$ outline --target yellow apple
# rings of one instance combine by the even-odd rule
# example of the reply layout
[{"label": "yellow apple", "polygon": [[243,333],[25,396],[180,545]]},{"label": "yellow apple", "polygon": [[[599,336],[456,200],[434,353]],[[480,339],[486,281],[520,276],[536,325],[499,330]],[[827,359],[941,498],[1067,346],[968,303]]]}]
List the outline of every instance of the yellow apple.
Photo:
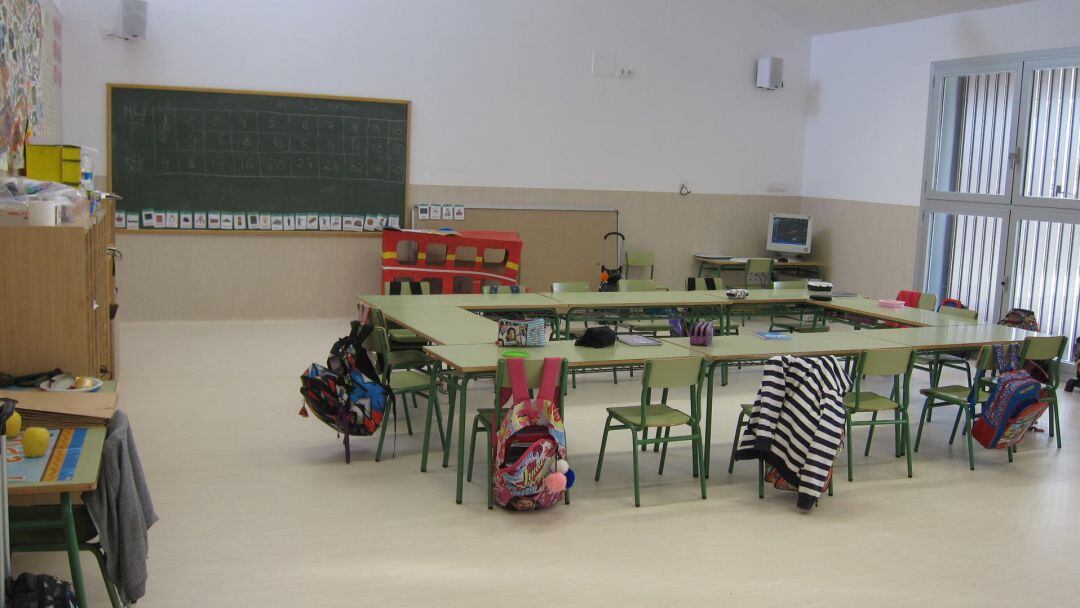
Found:
[{"label": "yellow apple", "polygon": [[8,440],[15,439],[21,430],[22,424],[21,416],[16,410],[6,423],[5,433]]},{"label": "yellow apple", "polygon": [[23,434],[23,447],[25,456],[31,458],[41,457],[44,456],[48,448],[50,436],[48,430],[42,427],[28,427]]}]

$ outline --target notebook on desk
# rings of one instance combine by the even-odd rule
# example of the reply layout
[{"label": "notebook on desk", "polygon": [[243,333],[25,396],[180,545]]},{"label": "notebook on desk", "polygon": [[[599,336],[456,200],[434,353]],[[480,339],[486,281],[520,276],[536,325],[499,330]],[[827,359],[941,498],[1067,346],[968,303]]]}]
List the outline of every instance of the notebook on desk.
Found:
[{"label": "notebook on desk", "polygon": [[50,428],[63,428],[106,425],[117,409],[118,394],[110,392],[80,393],[47,392],[42,391],[28,390],[24,391],[0,391],[0,397],[10,398],[17,402],[17,409],[23,417],[23,426],[44,426]]}]

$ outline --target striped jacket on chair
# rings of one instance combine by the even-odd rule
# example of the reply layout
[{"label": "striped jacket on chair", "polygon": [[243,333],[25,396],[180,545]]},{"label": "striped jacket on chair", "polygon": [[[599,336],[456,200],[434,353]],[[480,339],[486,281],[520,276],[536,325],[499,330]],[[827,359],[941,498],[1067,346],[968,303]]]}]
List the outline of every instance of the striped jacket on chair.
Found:
[{"label": "striped jacket on chair", "polygon": [[763,378],[753,410],[745,426],[736,456],[738,460],[764,459],[790,484],[798,488],[798,507],[810,509],[828,485],[832,466],[842,446],[845,424],[843,396],[851,387],[852,381],[836,357],[811,357],[777,356],[769,359],[765,365]]}]

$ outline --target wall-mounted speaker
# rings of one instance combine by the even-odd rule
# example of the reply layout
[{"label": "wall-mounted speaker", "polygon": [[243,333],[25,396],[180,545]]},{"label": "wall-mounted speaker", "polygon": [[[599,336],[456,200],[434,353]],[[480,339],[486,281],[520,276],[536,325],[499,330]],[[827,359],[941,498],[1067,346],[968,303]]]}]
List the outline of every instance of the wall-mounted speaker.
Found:
[{"label": "wall-mounted speaker", "polygon": [[136,40],[146,38],[147,22],[147,14],[148,4],[147,0],[121,0],[121,28],[120,37],[130,40]]},{"label": "wall-mounted speaker", "polygon": [[783,87],[782,73],[783,69],[783,62],[782,58],[776,57],[761,57],[757,63],[757,69],[756,86],[763,89],[774,90]]}]

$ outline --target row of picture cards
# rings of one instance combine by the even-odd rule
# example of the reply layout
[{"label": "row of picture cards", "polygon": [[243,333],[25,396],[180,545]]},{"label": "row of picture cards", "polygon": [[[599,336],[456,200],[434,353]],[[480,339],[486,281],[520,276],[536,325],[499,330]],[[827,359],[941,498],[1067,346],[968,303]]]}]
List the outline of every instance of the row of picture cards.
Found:
[{"label": "row of picture cards", "polygon": [[461,221],[465,220],[465,206],[461,204],[429,203],[421,203],[416,205],[417,213],[417,219],[422,220],[451,220]]},{"label": "row of picture cards", "polygon": [[138,229],[247,230],[291,231],[378,231],[388,228],[400,228],[400,216],[384,214],[349,215],[314,213],[277,214],[273,213],[190,212],[183,211],[143,210],[141,214],[121,211],[116,212],[114,222],[115,228]]}]

